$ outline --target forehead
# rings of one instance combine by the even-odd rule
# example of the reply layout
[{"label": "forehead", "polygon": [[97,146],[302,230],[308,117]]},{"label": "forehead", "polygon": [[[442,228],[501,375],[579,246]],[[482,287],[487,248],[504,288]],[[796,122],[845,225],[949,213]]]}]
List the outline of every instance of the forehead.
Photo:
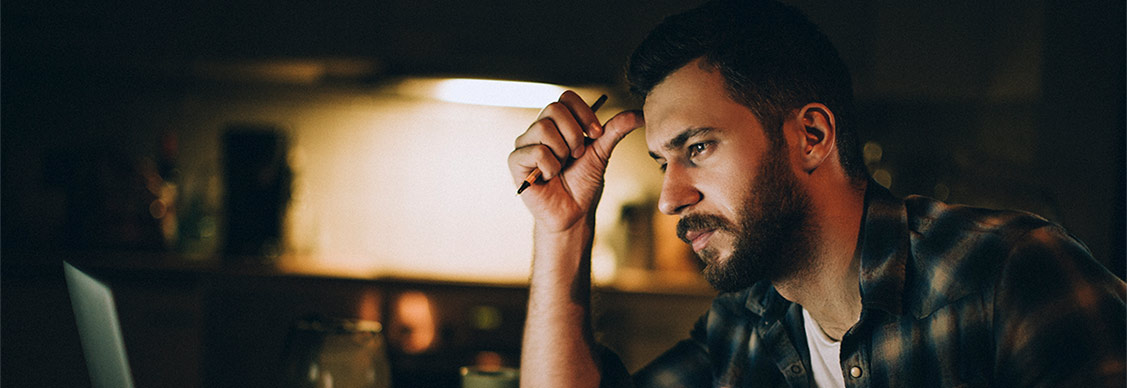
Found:
[{"label": "forehead", "polygon": [[646,142],[650,151],[660,154],[666,142],[687,130],[697,128],[716,128],[728,132],[744,132],[744,129],[761,129],[752,133],[763,134],[758,120],[747,107],[738,103],[731,98],[725,86],[724,79],[720,71],[708,67],[702,68],[698,59],[673,72],[651,90],[647,96],[643,108],[646,125]]}]

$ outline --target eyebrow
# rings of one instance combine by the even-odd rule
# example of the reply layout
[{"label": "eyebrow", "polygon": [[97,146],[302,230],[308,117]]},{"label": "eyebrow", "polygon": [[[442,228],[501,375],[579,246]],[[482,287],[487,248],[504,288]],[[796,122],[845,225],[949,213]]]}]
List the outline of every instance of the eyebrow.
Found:
[{"label": "eyebrow", "polygon": [[[696,127],[687,129],[681,132],[668,141],[662,148],[666,150],[672,150],[680,148],[690,139],[696,136],[702,135],[717,130],[713,127]],[[650,150],[649,155],[654,159],[660,159],[661,157]]]}]

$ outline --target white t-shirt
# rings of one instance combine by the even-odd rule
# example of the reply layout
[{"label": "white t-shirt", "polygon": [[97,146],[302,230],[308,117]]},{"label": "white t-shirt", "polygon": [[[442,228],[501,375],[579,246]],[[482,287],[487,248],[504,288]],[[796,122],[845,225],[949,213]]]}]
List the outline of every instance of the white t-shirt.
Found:
[{"label": "white t-shirt", "polygon": [[804,307],[803,310],[804,328],[810,355],[812,371],[816,387],[829,388],[835,387],[844,388],[844,378],[840,363],[840,341],[835,341],[828,337]]}]

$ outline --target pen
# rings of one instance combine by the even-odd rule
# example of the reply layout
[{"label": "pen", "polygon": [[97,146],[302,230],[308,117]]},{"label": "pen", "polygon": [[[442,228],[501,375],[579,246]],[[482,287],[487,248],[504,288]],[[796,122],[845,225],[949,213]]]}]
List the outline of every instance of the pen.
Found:
[{"label": "pen", "polygon": [[[517,195],[519,195],[526,189],[532,185],[535,181],[541,177],[541,172],[537,166],[529,175],[528,175],[517,191]],[[603,94],[591,105],[592,112],[596,112],[607,100],[607,95]]]}]

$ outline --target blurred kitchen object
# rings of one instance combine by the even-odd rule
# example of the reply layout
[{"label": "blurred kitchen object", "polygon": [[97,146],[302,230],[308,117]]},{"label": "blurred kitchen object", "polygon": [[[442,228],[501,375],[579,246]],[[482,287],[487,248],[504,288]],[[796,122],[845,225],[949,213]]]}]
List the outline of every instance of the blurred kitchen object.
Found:
[{"label": "blurred kitchen object", "polygon": [[224,252],[230,258],[250,257],[265,258],[274,258],[281,254],[282,246],[283,222],[291,192],[292,172],[287,161],[287,141],[284,132],[279,128],[270,125],[238,124],[229,126],[224,134],[224,175],[226,188],[225,205],[226,218]]},{"label": "blurred kitchen object", "polygon": [[296,388],[329,388],[333,387],[360,388],[386,388],[391,386],[390,365],[380,323],[373,321],[334,319],[314,316],[297,321],[291,329],[286,344],[284,359],[284,386]]},{"label": "blurred kitchen object", "polygon": [[58,150],[45,156],[45,185],[65,191],[65,224],[61,238],[63,245],[70,249],[136,251],[157,251],[165,249],[165,238],[161,225],[164,215],[162,197],[164,182],[156,163],[150,158],[135,155],[115,149],[97,149],[93,150]]},{"label": "blurred kitchen object", "polygon": [[469,367],[461,367],[460,372],[462,377],[461,384],[461,388],[515,388],[519,387],[519,370],[512,368],[491,368]]}]

